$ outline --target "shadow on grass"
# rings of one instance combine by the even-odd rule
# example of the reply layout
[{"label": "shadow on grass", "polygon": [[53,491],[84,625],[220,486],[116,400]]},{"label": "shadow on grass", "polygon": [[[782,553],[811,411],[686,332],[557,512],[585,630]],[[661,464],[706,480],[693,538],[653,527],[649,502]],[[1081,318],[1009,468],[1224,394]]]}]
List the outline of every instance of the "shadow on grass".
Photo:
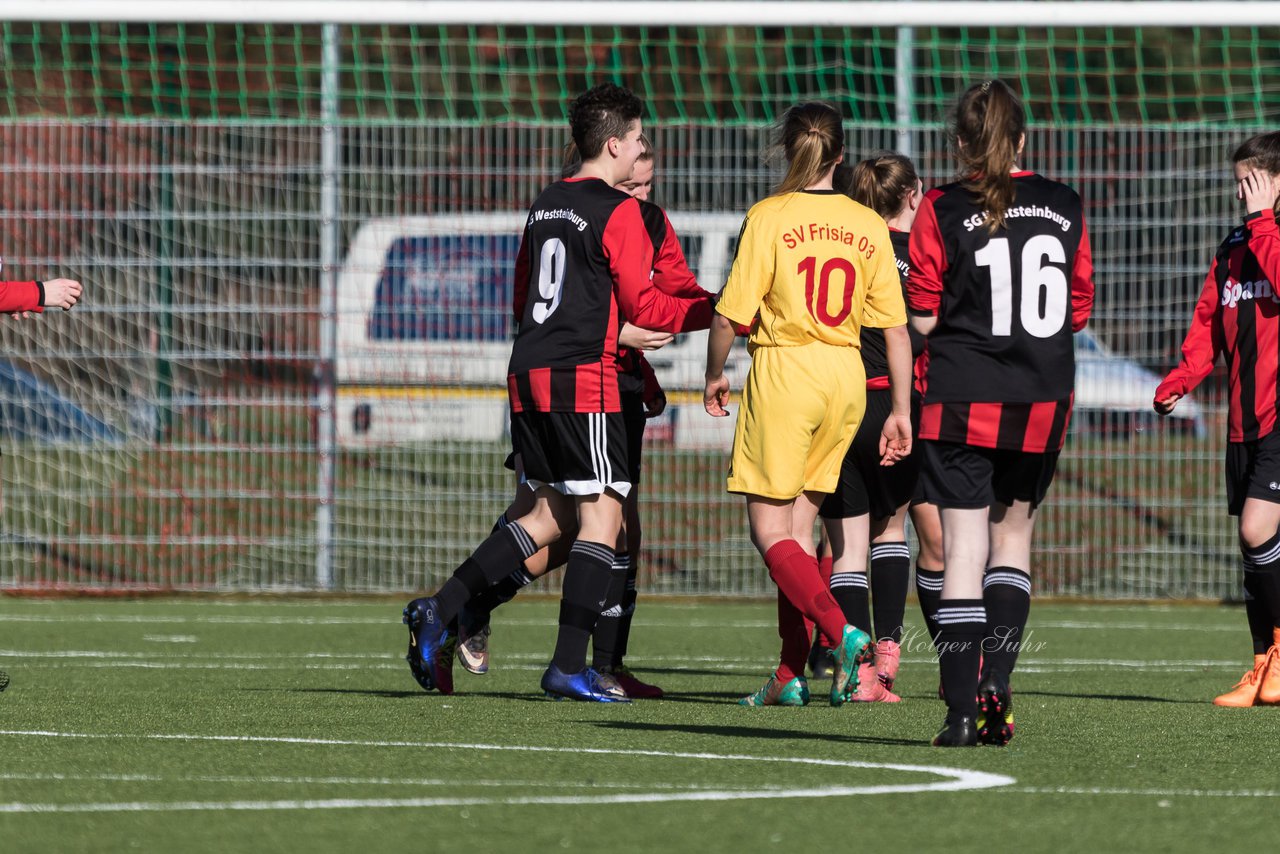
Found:
[{"label": "shadow on grass", "polygon": [[1075,699],[1139,702],[1146,702],[1203,705],[1207,700],[1201,699],[1179,699],[1146,695],[1112,694],[1072,692],[1057,692],[1038,690],[1016,690],[1015,699],[1020,696],[1036,696]]},{"label": "shadow on grass", "polygon": [[438,693],[412,689],[402,690],[339,688],[243,688],[238,690],[251,692],[348,695],[355,695],[387,699],[406,699],[421,698],[425,700],[450,700],[477,697],[494,698],[526,701],[547,702],[542,692],[516,692],[466,691],[451,695],[442,695]]},{"label": "shadow on grass", "polygon": [[897,746],[928,746],[928,741],[920,739],[908,739],[848,734],[837,735],[809,730],[795,730],[764,727],[705,725],[674,723],[669,724],[631,721],[579,721],[579,723],[602,728],[636,732],[675,732],[695,735],[731,738],[746,738],[776,740],[814,740],[829,743],[867,744]]}]

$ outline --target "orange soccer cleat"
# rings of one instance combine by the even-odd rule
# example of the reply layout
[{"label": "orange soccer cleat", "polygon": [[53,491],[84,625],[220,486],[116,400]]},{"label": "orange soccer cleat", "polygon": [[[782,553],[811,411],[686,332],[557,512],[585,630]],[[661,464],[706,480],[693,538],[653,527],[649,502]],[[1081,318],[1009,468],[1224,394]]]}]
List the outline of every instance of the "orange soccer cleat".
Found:
[{"label": "orange soccer cleat", "polygon": [[1260,686],[1255,703],[1261,705],[1271,705],[1280,704],[1280,629],[1273,629],[1273,643],[1266,656],[1266,663],[1263,669]]},{"label": "orange soccer cleat", "polygon": [[1269,654],[1255,654],[1253,668],[1245,673],[1238,683],[1228,692],[1215,698],[1213,702],[1217,706],[1238,708],[1255,706],[1263,678],[1263,672],[1267,669],[1269,659],[1273,657]]}]

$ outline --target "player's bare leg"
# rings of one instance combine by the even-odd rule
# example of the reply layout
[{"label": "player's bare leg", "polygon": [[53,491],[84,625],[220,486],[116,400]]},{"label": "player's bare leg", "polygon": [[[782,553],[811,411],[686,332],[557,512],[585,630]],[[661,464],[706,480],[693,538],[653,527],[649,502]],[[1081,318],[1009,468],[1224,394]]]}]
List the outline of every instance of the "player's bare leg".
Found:
[{"label": "player's bare leg", "polygon": [[[754,496],[746,497],[753,544],[762,555],[773,579],[790,604],[801,614],[813,621],[832,643],[836,651],[836,666],[831,694],[832,705],[839,705],[848,700],[857,688],[857,668],[871,656],[869,634],[848,624],[841,609],[820,577],[812,531],[823,496],[819,493],[805,492],[791,501]],[[802,654],[797,661],[786,660],[780,669],[801,675],[807,659],[807,636]],[[784,653],[796,651],[787,646],[784,638]],[[803,619],[798,624],[803,630]]]}]

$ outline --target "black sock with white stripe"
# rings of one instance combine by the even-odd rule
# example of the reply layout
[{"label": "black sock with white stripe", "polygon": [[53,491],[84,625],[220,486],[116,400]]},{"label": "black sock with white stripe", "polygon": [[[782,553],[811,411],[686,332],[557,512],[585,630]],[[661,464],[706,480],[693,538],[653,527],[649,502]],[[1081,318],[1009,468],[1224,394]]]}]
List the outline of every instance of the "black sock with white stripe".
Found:
[{"label": "black sock with white stripe", "polygon": [[611,578],[611,567],[614,556],[613,549],[606,545],[579,540],[572,545],[565,573],[560,607],[559,630],[552,663],[564,673],[576,673],[584,670],[588,642],[607,599]]},{"label": "black sock with white stripe", "polygon": [[1270,612],[1273,628],[1280,628],[1280,531],[1274,537],[1255,548],[1242,546],[1247,568],[1251,567],[1252,580],[1245,589],[1252,587],[1253,598]]},{"label": "black sock with white stripe", "polygon": [[471,612],[473,619],[472,634],[488,624],[492,611],[515,598],[520,591],[535,579],[522,566],[472,599],[467,605],[467,610]]},{"label": "black sock with white stripe", "polygon": [[982,600],[967,600],[952,599],[941,601],[936,616],[939,626],[938,652],[942,684],[950,714],[977,717],[977,694],[980,648],[986,629],[986,615]]},{"label": "black sock with white stripe", "polygon": [[598,670],[611,668],[615,663],[623,614],[623,600],[625,595],[631,560],[628,552],[616,553],[610,569],[610,582],[607,599],[595,627],[592,638],[592,666]]},{"label": "black sock with white stripe", "polygon": [[1007,679],[1012,674],[1025,634],[1031,599],[1031,579],[1027,572],[1012,567],[999,566],[987,568],[983,580],[983,601],[988,619],[988,627],[982,648],[984,658],[983,671],[996,671]]},{"label": "black sock with white stripe", "polygon": [[901,642],[906,599],[910,580],[910,551],[906,542],[885,542],[871,545],[869,575],[874,597],[874,612],[875,640],[890,639],[897,643]]},{"label": "black sock with white stripe", "polygon": [[830,593],[839,606],[847,623],[869,633],[872,629],[868,593],[868,580],[866,572],[838,572],[832,574],[829,585]]},{"label": "black sock with white stripe", "polygon": [[917,562],[916,571],[916,590],[921,611],[929,637],[936,650],[939,629],[935,614],[940,606],[943,583],[943,571],[922,569]]},{"label": "black sock with white stripe", "polygon": [[614,659],[613,666],[621,666],[626,656],[632,622],[638,596],[637,592],[638,562],[633,556],[628,562],[628,574],[622,604],[622,616],[619,623],[619,630]]},{"label": "black sock with white stripe", "polygon": [[475,596],[511,573],[513,566],[518,566],[537,551],[537,545],[525,530],[516,522],[490,535],[444,584],[436,594],[439,617],[447,623],[452,622],[462,607]]}]

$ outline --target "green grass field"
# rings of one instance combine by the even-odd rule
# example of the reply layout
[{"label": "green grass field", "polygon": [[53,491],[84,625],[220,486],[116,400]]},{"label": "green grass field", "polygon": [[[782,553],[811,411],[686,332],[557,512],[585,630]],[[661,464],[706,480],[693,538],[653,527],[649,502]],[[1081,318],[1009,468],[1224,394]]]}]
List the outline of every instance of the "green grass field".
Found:
[{"label": "green grass field", "polygon": [[[1220,710],[1207,701],[1238,678],[1249,655],[1242,611],[1225,607],[1038,605],[1014,686],[1017,735],[1009,747],[941,751],[926,744],[942,720],[936,666],[916,638],[903,660],[900,705],[747,709],[733,702],[762,683],[775,657],[774,607],[766,602],[644,601],[633,637],[633,667],[668,689],[669,699],[622,705],[558,703],[542,699],[536,685],[554,639],[554,601],[517,601],[496,616],[491,674],[477,678],[458,670],[455,697],[419,691],[402,660],[405,644],[399,600],[260,599],[39,600],[0,598],[0,665],[13,679],[0,699],[0,848],[11,852],[123,851],[580,850],[740,851],[757,849],[1011,851],[1112,850],[1184,851],[1219,849],[1226,840],[1272,844],[1280,788],[1274,758],[1279,709]],[[920,622],[909,604],[909,635]]]}]

